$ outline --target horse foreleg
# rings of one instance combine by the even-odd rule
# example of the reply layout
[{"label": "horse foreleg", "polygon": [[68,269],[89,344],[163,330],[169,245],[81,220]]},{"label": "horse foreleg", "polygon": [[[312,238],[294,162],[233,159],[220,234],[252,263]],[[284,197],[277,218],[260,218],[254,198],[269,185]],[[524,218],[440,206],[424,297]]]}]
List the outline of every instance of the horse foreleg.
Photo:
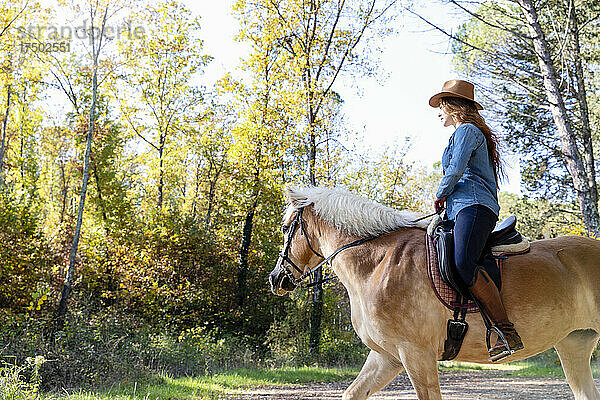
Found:
[{"label": "horse foreleg", "polygon": [[404,345],[399,350],[401,359],[413,386],[415,388],[418,400],[442,400],[440,389],[437,367],[437,355],[433,348],[423,348],[413,345]]},{"label": "horse foreleg", "polygon": [[403,370],[402,364],[397,360],[387,355],[381,354],[373,350],[371,350],[359,374],[350,386],[345,391],[342,398],[344,400],[362,400],[381,389],[386,385]]},{"label": "horse foreleg", "polygon": [[565,375],[574,395],[575,400],[600,400],[600,394],[595,386],[590,365],[591,355],[596,346],[599,336],[598,332],[590,329],[574,331],[561,341],[554,346],[558,352]]}]

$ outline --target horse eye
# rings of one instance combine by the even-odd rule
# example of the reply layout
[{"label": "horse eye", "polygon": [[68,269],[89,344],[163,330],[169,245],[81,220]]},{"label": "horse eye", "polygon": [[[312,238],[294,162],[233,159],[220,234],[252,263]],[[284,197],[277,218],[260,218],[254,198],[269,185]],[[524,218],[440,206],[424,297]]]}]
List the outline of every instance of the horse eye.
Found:
[{"label": "horse eye", "polygon": [[284,234],[289,230],[289,226],[284,226],[286,225],[282,226],[282,230]]}]

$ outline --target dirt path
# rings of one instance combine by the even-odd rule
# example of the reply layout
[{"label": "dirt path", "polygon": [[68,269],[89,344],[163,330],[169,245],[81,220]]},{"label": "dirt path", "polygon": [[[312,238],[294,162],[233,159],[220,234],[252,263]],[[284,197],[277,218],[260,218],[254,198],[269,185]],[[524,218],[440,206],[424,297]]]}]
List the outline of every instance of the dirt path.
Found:
[{"label": "dirt path", "polygon": [[[440,381],[444,400],[471,400],[478,399],[495,400],[499,399],[506,400],[526,399],[531,400],[547,400],[574,399],[565,379],[533,378],[517,378],[505,376],[502,371],[484,371],[440,372]],[[337,383],[316,383],[290,386],[268,387],[261,387],[227,398],[239,400],[255,399],[284,400],[302,400],[306,399],[339,400],[343,392],[350,382],[341,382]],[[368,400],[417,400],[416,394],[406,374],[402,374],[389,384],[386,388],[372,396]],[[596,384],[600,387],[600,380],[596,380]]]}]

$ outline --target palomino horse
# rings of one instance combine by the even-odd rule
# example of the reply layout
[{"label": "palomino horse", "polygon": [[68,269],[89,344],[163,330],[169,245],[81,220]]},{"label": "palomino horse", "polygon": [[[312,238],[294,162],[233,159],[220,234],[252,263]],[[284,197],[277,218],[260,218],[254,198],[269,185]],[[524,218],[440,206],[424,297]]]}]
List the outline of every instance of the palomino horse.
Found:
[{"label": "palomino horse", "polygon": [[[358,239],[372,235],[381,236],[338,253],[332,263],[332,269],[347,290],[350,299],[352,323],[359,337],[371,350],[359,375],[343,394],[343,399],[365,399],[382,388],[405,369],[420,400],[441,398],[437,368],[446,335],[446,322],[452,315],[440,302],[430,286],[426,268],[425,222],[413,222],[418,216],[415,212],[394,210],[340,189],[308,187],[287,190],[289,204],[283,221],[286,246],[269,278],[273,292],[280,295],[293,290],[301,273],[316,265],[339,248]],[[509,317],[522,337],[525,347],[502,361],[509,362],[532,356],[554,346],[558,353],[568,382],[577,400],[600,400],[600,394],[594,384],[590,365],[591,355],[598,341],[600,330],[600,242],[590,238],[565,236],[532,242],[530,252],[507,259],[503,271],[502,297]],[[484,339],[486,330],[478,314],[468,314],[469,329],[456,361],[489,363]]]}]

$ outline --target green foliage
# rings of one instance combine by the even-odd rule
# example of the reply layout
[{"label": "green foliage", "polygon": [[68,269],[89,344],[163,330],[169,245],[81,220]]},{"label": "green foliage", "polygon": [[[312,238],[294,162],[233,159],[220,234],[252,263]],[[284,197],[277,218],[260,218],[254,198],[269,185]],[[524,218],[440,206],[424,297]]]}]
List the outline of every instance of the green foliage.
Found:
[{"label": "green foliage", "polygon": [[510,215],[517,215],[517,228],[520,232],[531,240],[533,240],[556,237],[562,235],[581,235],[585,236],[586,230],[578,213],[578,208],[576,203],[564,203],[542,199],[533,199],[527,196],[519,197],[513,194],[505,193],[500,193],[499,200],[501,207],[501,219]]},{"label": "green foliage", "polygon": [[277,366],[285,365],[298,366],[306,365],[315,362],[320,365],[337,366],[355,366],[361,364],[367,356],[369,349],[364,346],[354,331],[350,319],[349,301],[344,288],[339,284],[328,287],[324,292],[321,343],[321,350],[318,358],[314,360],[309,351],[309,320],[310,316],[305,310],[310,301],[311,292],[296,290],[289,295],[293,301],[287,304],[283,315],[272,324],[267,335],[267,344],[270,350],[269,364]]},{"label": "green foliage", "polygon": [[[10,371],[30,377],[25,382],[32,382],[47,389],[52,388],[87,386],[105,387],[113,383],[121,383],[125,380],[148,380],[157,375],[184,376],[197,375],[240,367],[258,366],[264,358],[253,345],[250,337],[218,334],[201,326],[178,331],[151,327],[138,319],[106,312],[89,313],[89,309],[73,309],[62,331],[56,333],[54,342],[49,342],[45,334],[51,325],[51,321],[6,315],[1,315],[0,342],[3,350],[2,357],[16,365],[24,365]],[[49,362],[37,364],[35,371],[30,369],[28,358],[38,361],[41,353]]]},{"label": "green foliage", "polygon": [[32,204],[12,198],[8,191],[0,191],[0,261],[0,280],[2,284],[0,291],[0,307],[18,313],[39,311],[42,304],[47,298],[45,298],[52,267],[56,265],[57,259],[39,227],[39,217],[36,209]]},{"label": "green foliage", "polygon": [[[39,390],[41,381],[39,370],[46,361],[43,356],[27,357],[26,363],[22,366],[7,364],[0,366],[0,397],[4,400],[36,400],[46,398]],[[25,375],[28,374],[32,377],[28,379]]]},{"label": "green foliage", "polygon": [[340,182],[354,192],[396,209],[406,209],[425,212],[430,210],[441,175],[437,173],[428,174],[423,168],[414,163],[408,163],[404,161],[404,157],[409,147],[409,143],[405,143],[403,147],[397,146],[383,153],[369,156],[364,155],[344,170]]},{"label": "green foliage", "polygon": [[135,222],[134,231],[128,231],[125,237],[115,236],[100,230],[87,233],[81,251],[84,262],[82,273],[82,290],[105,306],[115,305],[116,310],[128,311],[155,326],[192,326],[200,320],[208,326],[223,323],[233,295],[230,267],[226,258],[222,256],[213,238],[202,230],[196,221],[187,216],[178,215],[175,211],[167,215],[157,212],[147,220]]}]

